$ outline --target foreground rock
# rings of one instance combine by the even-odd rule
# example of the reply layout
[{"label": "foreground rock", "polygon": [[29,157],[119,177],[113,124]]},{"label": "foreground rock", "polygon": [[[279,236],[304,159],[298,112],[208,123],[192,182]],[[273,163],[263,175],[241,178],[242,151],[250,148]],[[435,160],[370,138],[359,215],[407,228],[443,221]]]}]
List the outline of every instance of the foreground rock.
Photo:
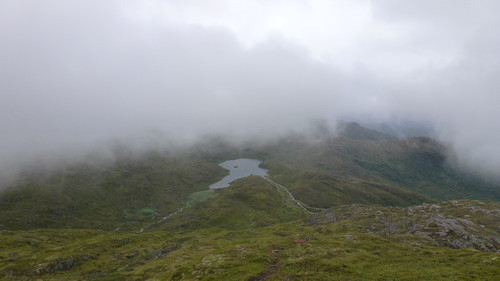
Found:
[{"label": "foreground rock", "polygon": [[473,248],[487,252],[500,252],[500,203],[463,200],[456,200],[437,204],[423,204],[406,208],[373,206],[350,205],[331,208],[310,218],[308,222],[313,225],[318,224],[349,223],[356,227],[357,231],[388,237],[397,234],[417,234],[428,238],[436,244],[453,248]]}]

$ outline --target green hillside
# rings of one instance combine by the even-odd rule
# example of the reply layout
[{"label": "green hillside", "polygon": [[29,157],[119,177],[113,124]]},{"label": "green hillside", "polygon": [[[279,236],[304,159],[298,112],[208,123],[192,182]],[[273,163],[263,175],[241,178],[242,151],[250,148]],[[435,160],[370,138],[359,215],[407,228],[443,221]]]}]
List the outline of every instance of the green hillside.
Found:
[{"label": "green hillside", "polygon": [[187,208],[181,213],[165,222],[163,226],[154,226],[163,229],[177,231],[190,229],[206,228],[216,226],[221,228],[234,229],[245,229],[270,225],[276,223],[304,218],[308,214],[303,210],[295,205],[290,199],[287,194],[268,183],[260,177],[256,176],[250,177],[238,180],[232,183],[230,188],[221,189],[214,191],[214,196],[208,200]]},{"label": "green hillside", "polygon": [[[313,138],[296,134],[267,143],[236,145],[219,138],[208,139],[188,149],[174,153],[149,153],[102,165],[80,164],[66,167],[54,173],[39,174],[34,173],[0,192],[0,280],[346,280],[495,280],[500,274],[500,202],[500,186],[466,174],[448,166],[446,148],[430,138],[399,139],[347,122],[338,135]],[[223,161],[238,158],[261,159],[270,177],[251,176],[233,181],[230,187],[216,190],[207,187],[229,173],[216,164]]]},{"label": "green hillside", "polygon": [[[386,208],[378,206],[346,206],[333,208],[306,219],[268,225],[234,229],[214,226],[190,231],[154,231],[141,233],[64,229],[56,230],[2,231],[0,249],[0,278],[5,280],[263,280],[494,280],[500,273],[499,240],[498,221],[500,217],[500,205],[496,203],[485,203],[477,201],[457,201],[434,205],[422,205],[406,208]],[[232,214],[228,221],[240,216],[245,221],[247,209],[240,213],[237,206],[226,207],[226,212]],[[429,215],[435,220],[425,225]]]},{"label": "green hillside", "polygon": [[228,173],[215,163],[195,158],[163,156],[155,154],[143,156],[142,158],[124,160],[114,165],[99,169],[86,165],[75,166],[44,178],[27,179],[23,184],[9,188],[0,194],[0,225],[7,229],[50,228],[89,228],[112,229],[129,226],[139,225],[157,213],[162,214],[174,211],[182,200],[194,192],[204,190],[212,183]]},{"label": "green hillside", "polygon": [[[186,151],[173,154],[150,153],[139,157],[123,159],[107,166],[75,165],[49,175],[28,177],[21,183],[0,192],[0,225],[8,229],[51,228],[96,228],[100,229],[139,228],[183,207],[194,193],[206,190],[209,185],[224,176],[227,172],[216,164],[222,161],[242,157],[261,159],[273,180],[285,186],[301,201],[308,206],[322,208],[348,204],[378,204],[386,206],[406,206],[443,200],[460,199],[500,200],[500,186],[453,169],[447,164],[445,147],[430,138],[413,138],[401,140],[362,127],[356,124],[346,123],[340,136],[311,140],[300,134],[259,145],[234,146],[220,138],[209,139]],[[205,204],[211,204],[213,212],[218,199],[213,199],[195,208],[208,208]]]},{"label": "green hillside", "polygon": [[[400,140],[390,138],[368,129],[362,133],[363,128],[356,124],[356,139],[343,136],[331,137],[315,141],[310,141],[302,137],[289,137],[265,148],[268,153],[264,164],[270,171],[271,176],[281,183],[289,186],[299,198],[308,204],[324,207],[329,207],[345,203],[374,203],[386,205],[408,205],[426,201],[460,199],[500,200],[500,184],[488,182],[484,180],[454,169],[447,161],[448,149],[431,138],[417,137]],[[311,190],[321,189],[321,196],[317,198],[310,198]]]}]

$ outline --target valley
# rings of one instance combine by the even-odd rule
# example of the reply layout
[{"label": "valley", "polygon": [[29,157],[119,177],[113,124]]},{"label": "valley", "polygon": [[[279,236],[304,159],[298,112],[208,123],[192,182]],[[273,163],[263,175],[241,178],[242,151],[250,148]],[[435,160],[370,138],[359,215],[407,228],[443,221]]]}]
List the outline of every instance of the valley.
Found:
[{"label": "valley", "polygon": [[82,163],[51,173],[31,172],[15,185],[6,188],[0,192],[0,279],[5,280],[351,280],[493,280],[500,275],[500,185],[458,170],[448,163],[446,147],[434,140],[422,137],[400,139],[350,123],[337,135],[313,139],[300,135],[291,135],[259,145],[236,145],[217,138],[207,140],[187,150],[167,153],[152,152],[136,157],[125,158],[108,165],[98,166]]}]

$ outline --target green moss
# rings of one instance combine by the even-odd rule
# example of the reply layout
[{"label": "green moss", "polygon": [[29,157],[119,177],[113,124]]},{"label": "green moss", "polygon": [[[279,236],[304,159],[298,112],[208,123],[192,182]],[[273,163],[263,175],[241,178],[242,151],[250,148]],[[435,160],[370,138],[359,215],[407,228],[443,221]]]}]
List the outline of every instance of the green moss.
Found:
[{"label": "green moss", "polygon": [[[0,278],[22,280],[34,279],[67,280],[71,279],[90,280],[98,277],[102,280],[133,280],[137,279],[180,280],[245,280],[259,277],[268,280],[300,279],[313,280],[493,280],[500,274],[500,261],[497,253],[487,253],[469,249],[456,250],[443,247],[436,247],[420,242],[418,236],[413,243],[401,242],[416,235],[408,235],[404,238],[390,239],[365,233],[351,232],[352,238],[346,238],[345,234],[337,232],[333,225],[330,233],[299,221],[295,221],[249,230],[202,229],[182,234],[174,234],[162,231],[139,234],[122,234],[92,230],[42,230],[2,232]],[[76,260],[70,269],[51,272],[43,271],[69,257]]]}]

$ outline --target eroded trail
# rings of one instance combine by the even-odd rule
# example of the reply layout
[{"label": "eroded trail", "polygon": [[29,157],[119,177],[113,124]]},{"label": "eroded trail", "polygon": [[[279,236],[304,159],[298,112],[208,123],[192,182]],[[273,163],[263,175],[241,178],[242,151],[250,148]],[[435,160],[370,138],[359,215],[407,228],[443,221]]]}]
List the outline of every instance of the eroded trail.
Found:
[{"label": "eroded trail", "polygon": [[295,198],[291,192],[284,186],[274,181],[267,177],[263,176],[261,177],[263,178],[272,185],[278,188],[280,188],[282,189],[289,195],[290,199],[296,203],[296,205],[300,207],[308,213],[310,214],[314,214],[313,212],[309,211],[303,203],[296,199]]},{"label": "eroded trail", "polygon": [[[301,208],[306,212],[310,214],[315,214],[310,209],[320,211],[325,209],[322,208],[310,207],[300,201],[294,197],[292,193],[284,186],[274,181],[266,176],[259,175],[267,182],[278,189],[282,189],[295,204],[297,206]],[[143,232],[144,230],[149,228],[156,224],[160,223],[182,212],[187,208],[191,207],[191,202],[188,200],[184,206],[179,208],[174,212],[162,217],[158,220],[146,226],[139,231],[135,232],[138,234]]]}]

